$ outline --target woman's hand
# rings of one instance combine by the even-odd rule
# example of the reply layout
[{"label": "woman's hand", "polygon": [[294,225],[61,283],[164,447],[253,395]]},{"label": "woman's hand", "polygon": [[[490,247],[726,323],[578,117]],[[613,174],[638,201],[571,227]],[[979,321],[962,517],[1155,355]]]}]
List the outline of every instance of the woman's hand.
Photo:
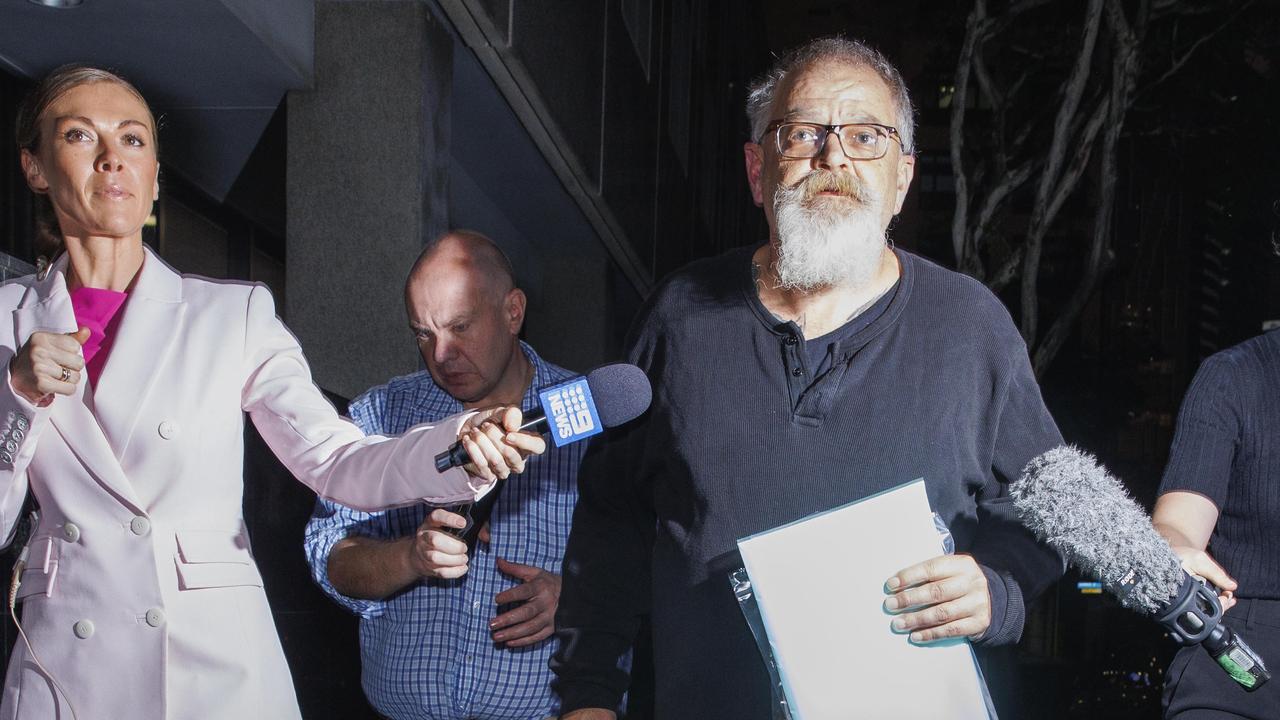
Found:
[{"label": "woman's hand", "polygon": [[1159,534],[1165,538],[1179,558],[1185,570],[1208,580],[1220,589],[1219,600],[1224,612],[1235,604],[1234,592],[1237,588],[1237,582],[1205,551],[1219,516],[1218,507],[1208,498],[1190,491],[1171,491],[1159,497],[1153,512],[1153,525]]},{"label": "woman's hand", "polygon": [[1236,604],[1234,593],[1238,583],[1205,551],[1190,547],[1171,544],[1171,547],[1181,560],[1182,566],[1187,572],[1204,578],[1210,582],[1219,589],[1219,600],[1223,610],[1226,611]]},{"label": "woman's hand", "polygon": [[493,483],[499,478],[504,479],[513,473],[523,472],[526,458],[531,455],[544,453],[546,446],[545,441],[538,435],[518,431],[523,419],[520,409],[512,406],[501,406],[496,408],[480,411],[466,422],[459,432],[459,439],[472,461],[464,466],[467,473]]},{"label": "woman's hand", "polygon": [[51,403],[53,394],[73,395],[85,365],[81,348],[91,335],[88,327],[80,327],[75,333],[34,332],[12,360],[10,365],[11,381],[14,391],[33,404],[42,407]]}]

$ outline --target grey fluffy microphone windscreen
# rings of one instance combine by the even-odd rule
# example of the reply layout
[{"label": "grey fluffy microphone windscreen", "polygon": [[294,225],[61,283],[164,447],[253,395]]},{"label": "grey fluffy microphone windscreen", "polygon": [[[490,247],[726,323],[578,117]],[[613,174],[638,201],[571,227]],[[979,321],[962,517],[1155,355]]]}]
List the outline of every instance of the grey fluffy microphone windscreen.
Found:
[{"label": "grey fluffy microphone windscreen", "polygon": [[1062,446],[1038,456],[1025,468],[1020,478],[1009,487],[1018,516],[1036,536],[1060,552],[1083,572],[1098,579],[1125,607],[1149,615],[1156,615],[1177,597],[1185,576],[1179,560],[1165,540],[1154,530],[1149,517],[1118,481],[1090,455],[1070,446]]},{"label": "grey fluffy microphone windscreen", "polygon": [[1172,639],[1185,646],[1200,644],[1226,673],[1246,691],[1255,691],[1271,679],[1262,658],[1238,635],[1221,622],[1224,613],[1213,589],[1195,580],[1182,569],[1180,561],[1165,540],[1156,533],[1147,514],[1134,502],[1120,483],[1086,453],[1070,447],[1059,447],[1034,459],[1010,487],[1014,506],[1023,523],[1040,539],[1056,549],[1084,573],[1098,578],[1123,606],[1148,616],[1163,626]]}]

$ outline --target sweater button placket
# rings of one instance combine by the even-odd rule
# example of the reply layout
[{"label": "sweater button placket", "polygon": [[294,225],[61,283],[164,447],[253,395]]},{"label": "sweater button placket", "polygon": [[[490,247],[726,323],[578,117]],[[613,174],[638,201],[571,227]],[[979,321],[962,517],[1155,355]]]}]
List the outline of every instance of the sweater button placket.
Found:
[{"label": "sweater button placket", "polygon": [[783,337],[783,349],[791,369],[790,373],[793,377],[797,378],[801,377],[804,373],[799,355],[798,346],[799,341],[795,334],[789,333]]}]

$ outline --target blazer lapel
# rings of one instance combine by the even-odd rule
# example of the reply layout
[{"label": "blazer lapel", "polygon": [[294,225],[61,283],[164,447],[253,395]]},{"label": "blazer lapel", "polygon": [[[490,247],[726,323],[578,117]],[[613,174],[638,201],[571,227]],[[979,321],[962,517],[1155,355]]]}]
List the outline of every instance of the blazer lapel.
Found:
[{"label": "blazer lapel", "polygon": [[[50,421],[79,460],[96,479],[123,502],[135,508],[140,507],[132,488],[93,413],[93,396],[87,385],[87,374],[83,373],[73,396],[57,396],[50,407]],[[67,259],[64,253],[54,264],[44,279],[37,280],[19,308],[14,310],[15,338],[20,348],[35,331],[64,333],[75,332],[77,326],[64,275]]]},{"label": "blazer lapel", "polygon": [[140,410],[170,357],[183,325],[186,308],[181,296],[181,277],[147,248],[144,263],[124,308],[117,336],[114,340],[94,394],[94,407],[98,421],[117,457],[123,458],[134,431]]}]

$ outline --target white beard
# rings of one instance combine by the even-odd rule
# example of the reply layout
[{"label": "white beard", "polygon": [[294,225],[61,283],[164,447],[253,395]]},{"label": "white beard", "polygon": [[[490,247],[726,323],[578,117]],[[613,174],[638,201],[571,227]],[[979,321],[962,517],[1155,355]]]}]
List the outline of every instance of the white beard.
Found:
[{"label": "white beard", "polygon": [[806,202],[802,183],[790,188],[778,188],[773,202],[778,244],[775,268],[780,289],[808,292],[835,286],[857,289],[869,285],[880,269],[887,241],[880,224],[879,199],[873,197],[861,202],[852,202],[848,198],[818,197]]}]

